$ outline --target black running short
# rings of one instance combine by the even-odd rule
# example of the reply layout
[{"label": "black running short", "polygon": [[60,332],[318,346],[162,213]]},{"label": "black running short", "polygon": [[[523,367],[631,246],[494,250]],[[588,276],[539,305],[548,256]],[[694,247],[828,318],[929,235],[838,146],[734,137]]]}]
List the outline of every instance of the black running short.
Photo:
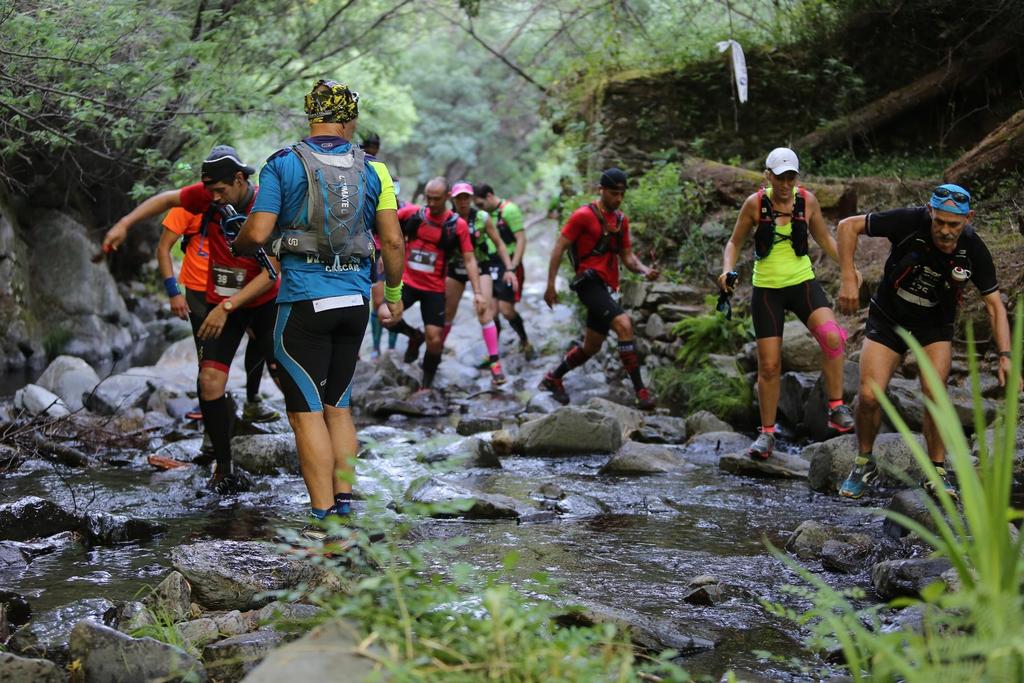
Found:
[{"label": "black running short", "polygon": [[[260,306],[249,308],[240,308],[230,313],[221,334],[215,339],[197,340],[200,368],[211,367],[228,373],[236,352],[246,331],[251,329],[253,336],[248,342],[258,345],[264,358],[273,360],[273,331],[276,312],[276,305],[273,300]],[[270,370],[273,375],[276,369],[273,363],[267,363]],[[208,309],[212,310],[215,306],[210,304]]]},{"label": "black running short", "polygon": [[454,279],[464,285],[468,282],[468,272],[464,262],[461,257],[449,259],[447,267],[447,277]]},{"label": "black running short", "polygon": [[[908,351],[909,347],[897,331],[899,325],[894,322],[873,304],[871,304],[865,327],[865,334],[866,338],[883,345],[902,355]],[[908,329],[908,331],[922,347],[938,342],[951,342],[954,335],[954,324]]]},{"label": "black running short", "polygon": [[517,288],[514,289],[504,281],[503,277],[506,269],[503,264],[497,256],[489,263],[489,270],[493,283],[493,295],[496,300],[512,303],[518,303],[522,297],[522,292],[525,273],[522,263],[516,268],[515,273],[517,280]]},{"label": "black running short", "polygon": [[189,321],[191,325],[194,340],[198,351],[200,344],[197,337],[198,331],[201,325],[212,306],[206,300],[206,292],[186,288],[184,296],[189,309]]},{"label": "black running short", "polygon": [[287,412],[321,412],[325,404],[340,408],[349,408],[352,381],[359,352],[369,317],[369,304],[364,296],[357,294],[279,304],[273,336],[275,355],[279,365],[279,376]]},{"label": "black running short", "polygon": [[782,337],[786,311],[792,311],[806,325],[811,313],[819,308],[830,308],[831,304],[817,279],[811,279],[804,282],[784,288],[768,288],[754,287],[751,302],[751,310],[756,338]]},{"label": "black running short", "polygon": [[404,283],[402,295],[403,308],[407,310],[418,302],[420,306],[421,316],[425,325],[443,327],[445,323],[445,292],[433,292],[422,290]]},{"label": "black running short", "polygon": [[587,310],[586,321],[586,327],[606,337],[611,328],[611,323],[614,318],[626,312],[613,298],[610,289],[600,278],[595,277],[583,281],[576,287],[575,292]]}]

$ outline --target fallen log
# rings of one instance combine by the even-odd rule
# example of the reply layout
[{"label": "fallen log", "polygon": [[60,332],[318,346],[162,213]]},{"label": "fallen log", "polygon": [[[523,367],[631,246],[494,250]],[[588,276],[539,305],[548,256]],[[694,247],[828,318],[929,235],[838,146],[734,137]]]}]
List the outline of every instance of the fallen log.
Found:
[{"label": "fallen log", "polygon": [[947,181],[962,184],[970,184],[989,179],[1004,172],[1014,170],[1024,166],[1024,108],[1001,124],[980,142],[954,162],[944,171],[943,176]]},{"label": "fallen log", "polygon": [[32,432],[32,442],[40,455],[45,458],[72,467],[84,467],[90,464],[89,457],[77,449],[54,442],[37,432]]},{"label": "fallen log", "polygon": [[994,62],[1007,54],[1015,48],[1017,41],[1001,36],[973,50],[966,56],[950,61],[911,83],[874,100],[869,104],[847,115],[834,120],[797,140],[792,147],[803,155],[846,144],[855,137],[866,134],[899,116],[946,93],[961,82],[975,78]]}]

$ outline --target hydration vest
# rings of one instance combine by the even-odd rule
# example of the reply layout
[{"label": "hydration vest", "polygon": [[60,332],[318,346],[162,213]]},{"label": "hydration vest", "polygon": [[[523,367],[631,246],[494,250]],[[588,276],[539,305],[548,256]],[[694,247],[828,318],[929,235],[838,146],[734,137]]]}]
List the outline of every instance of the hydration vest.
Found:
[{"label": "hydration vest", "polygon": [[[953,277],[953,269],[960,268],[969,272],[971,268],[971,261],[967,253],[967,241],[975,235],[972,225],[966,225],[952,254],[945,254],[934,245],[929,225],[909,235],[894,246],[885,266],[884,279],[900,298],[925,307],[946,306],[955,306],[961,303],[967,278],[960,280]],[[902,286],[906,284],[912,285],[922,275],[921,271],[926,268],[938,271],[938,302],[934,303],[918,300],[924,298]]]},{"label": "hydration vest", "polygon": [[625,216],[622,211],[616,210],[615,214],[617,227],[615,232],[610,231],[603,213],[596,203],[592,202],[586,205],[596,217],[602,229],[601,235],[591,250],[584,255],[580,255],[574,242],[569,251],[569,257],[574,269],[578,269],[583,260],[595,255],[603,255],[607,253],[618,254],[621,250],[621,231]]},{"label": "hydration vest", "polygon": [[775,220],[778,215],[774,210],[771,200],[764,188],[758,191],[759,215],[754,237],[754,247],[755,259],[759,260],[767,257],[770,253],[776,242],[787,239],[791,241],[795,255],[801,257],[808,254],[808,230],[806,216],[806,189],[797,186],[795,195],[791,222],[792,230],[790,236],[776,235],[776,225]]},{"label": "hydration vest", "polygon": [[[439,250],[448,258],[456,251],[458,246],[457,225],[459,215],[453,211],[445,221],[439,226],[435,223],[431,224],[440,228],[441,232],[440,238],[436,243]],[[427,221],[426,208],[421,207],[417,212],[400,223],[403,234],[408,242],[417,239],[419,227]]]},{"label": "hydration vest", "polygon": [[508,223],[503,216],[503,209],[508,205],[508,200],[503,200],[497,208],[495,224],[501,238],[507,245],[516,241],[515,233],[511,229]]},{"label": "hydration vest", "polygon": [[369,227],[365,223],[362,212],[366,182],[366,154],[353,144],[349,152],[342,154],[326,154],[318,152],[304,142],[291,146],[305,170],[307,185],[307,200],[306,223],[295,222],[283,231],[279,244],[279,251],[317,257],[322,263],[339,268],[353,258],[360,259],[372,256],[376,252]]}]

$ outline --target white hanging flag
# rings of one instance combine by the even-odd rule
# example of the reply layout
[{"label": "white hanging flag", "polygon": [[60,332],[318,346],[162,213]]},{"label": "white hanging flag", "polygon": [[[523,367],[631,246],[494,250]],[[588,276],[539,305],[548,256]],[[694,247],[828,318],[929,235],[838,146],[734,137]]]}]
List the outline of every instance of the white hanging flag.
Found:
[{"label": "white hanging flag", "polygon": [[730,39],[730,40],[718,42],[717,46],[721,53],[731,47],[732,62],[737,89],[739,102],[744,104],[748,98],[748,82],[746,62],[742,47],[737,41]]}]

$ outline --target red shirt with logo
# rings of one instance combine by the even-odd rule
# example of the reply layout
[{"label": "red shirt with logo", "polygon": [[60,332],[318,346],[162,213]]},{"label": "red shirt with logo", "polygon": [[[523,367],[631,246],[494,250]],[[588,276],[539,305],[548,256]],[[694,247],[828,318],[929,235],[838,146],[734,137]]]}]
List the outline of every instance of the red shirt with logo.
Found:
[{"label": "red shirt with logo", "polygon": [[[425,291],[434,292],[445,292],[447,269],[445,255],[439,244],[442,236],[444,223],[454,214],[448,208],[441,216],[434,216],[427,210],[423,221],[419,226],[415,238],[406,241],[406,264],[403,276],[403,284]],[[464,253],[474,251],[466,221],[459,216],[455,224],[458,251]],[[414,217],[422,207],[410,204],[398,210],[397,216],[400,222]]]},{"label": "red shirt with logo", "polygon": [[[209,303],[216,304],[235,294],[264,270],[254,258],[233,256],[220,226],[221,218],[219,212],[213,210],[206,224],[206,229],[209,251],[209,270],[206,286],[206,298]],[[203,214],[213,207],[213,199],[201,182],[181,188],[180,193],[180,201],[183,208],[191,213]],[[280,283],[279,277],[267,292],[246,304],[245,307],[256,307],[272,301],[276,298]],[[258,191],[256,187],[252,199],[241,213],[249,213]]]},{"label": "red shirt with logo", "polygon": [[602,212],[610,233],[609,240],[610,245],[616,247],[617,251],[609,249],[603,254],[590,254],[601,238],[603,230],[597,217],[589,206],[583,206],[572,213],[560,233],[573,244],[577,254],[583,257],[577,265],[577,275],[588,269],[596,271],[604,282],[615,290],[619,288],[619,252],[631,248],[628,219],[623,216],[621,228],[617,233],[618,217],[616,212]]}]

